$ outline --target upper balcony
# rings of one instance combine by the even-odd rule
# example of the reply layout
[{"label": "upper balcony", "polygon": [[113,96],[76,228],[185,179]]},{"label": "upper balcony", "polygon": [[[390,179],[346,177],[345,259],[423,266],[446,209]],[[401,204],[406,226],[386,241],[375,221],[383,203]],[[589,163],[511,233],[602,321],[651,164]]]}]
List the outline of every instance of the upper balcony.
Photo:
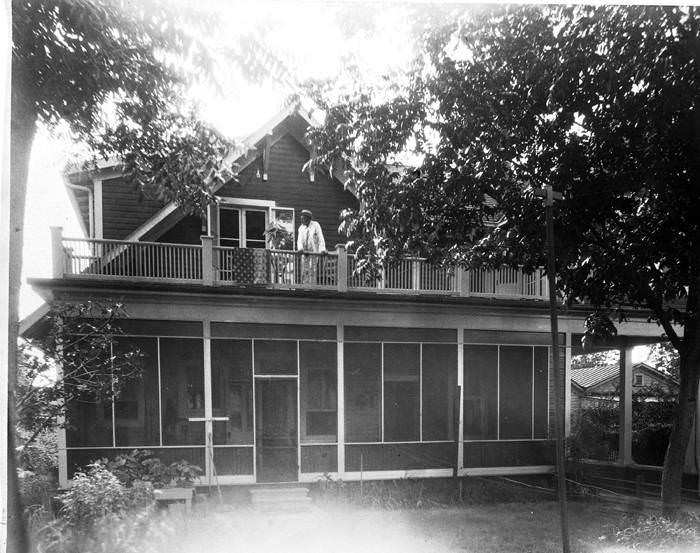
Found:
[{"label": "upper balcony", "polygon": [[413,258],[393,262],[383,269],[378,280],[366,280],[355,272],[355,258],[340,245],[335,251],[322,254],[302,254],[297,252],[255,248],[236,248],[215,246],[213,237],[202,237],[202,245],[192,245],[151,242],[62,238],[61,229],[52,229],[54,278],[71,279],[117,279],[130,282],[195,283],[210,286],[229,286],[291,290],[300,289],[335,290],[339,292],[360,291],[381,294],[416,295],[435,295],[513,299],[548,300],[548,282],[541,269],[527,275],[520,269],[505,267],[498,269],[476,269],[448,268],[430,264],[425,259]]}]

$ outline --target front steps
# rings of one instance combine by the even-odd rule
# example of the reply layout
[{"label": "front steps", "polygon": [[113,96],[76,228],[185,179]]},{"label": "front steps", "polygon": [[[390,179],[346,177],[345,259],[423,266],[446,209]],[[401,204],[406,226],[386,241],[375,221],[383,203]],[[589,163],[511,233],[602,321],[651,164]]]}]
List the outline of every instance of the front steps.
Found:
[{"label": "front steps", "polygon": [[251,504],[254,509],[260,511],[267,513],[294,513],[307,512],[311,510],[311,499],[308,495],[308,488],[304,486],[281,486],[267,485],[265,486],[257,486],[250,489]]}]

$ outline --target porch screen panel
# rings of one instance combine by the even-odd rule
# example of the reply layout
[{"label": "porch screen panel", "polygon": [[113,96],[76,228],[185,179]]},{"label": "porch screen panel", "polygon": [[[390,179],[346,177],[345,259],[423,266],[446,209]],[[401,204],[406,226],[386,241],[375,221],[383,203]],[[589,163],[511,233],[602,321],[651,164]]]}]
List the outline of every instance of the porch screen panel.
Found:
[{"label": "porch screen panel", "polygon": [[301,442],[335,442],[337,438],[337,348],[336,343],[328,342],[309,342],[299,341],[300,370],[301,418]]},{"label": "porch screen panel", "polygon": [[534,380],[533,384],[534,388],[534,421],[533,438],[547,438],[548,420],[548,384],[549,376],[548,372],[549,360],[549,351],[547,347],[534,347]]},{"label": "porch screen panel", "polygon": [[422,349],[422,406],[423,412],[422,423],[423,427],[422,438],[427,441],[454,439],[455,425],[455,400],[457,381],[457,346],[445,344],[423,344]]},{"label": "porch screen panel", "polygon": [[377,442],[381,440],[381,344],[373,343],[344,343],[345,424],[345,436],[347,442]]},{"label": "porch screen panel", "polygon": [[137,361],[141,371],[141,378],[128,383],[115,400],[114,417],[116,446],[160,446],[160,429],[158,375],[158,351],[157,338],[135,338],[121,337],[115,349],[116,354],[133,351],[137,348],[143,356]]},{"label": "porch screen panel", "polygon": [[293,340],[254,340],[254,369],[256,375],[297,375],[297,342]]},{"label": "porch screen panel", "polygon": [[420,385],[419,381],[420,369],[420,349],[419,344],[384,344],[384,441],[390,442],[411,441],[416,441],[420,439]]},{"label": "porch screen panel", "polygon": [[501,346],[500,351],[500,415],[499,419],[501,439],[511,439],[532,438],[532,392],[533,348],[526,346]]},{"label": "porch screen panel", "polygon": [[111,402],[96,402],[91,398],[84,396],[67,402],[66,411],[66,441],[67,447],[113,447],[112,408]]},{"label": "porch screen panel", "polygon": [[252,340],[211,340],[212,389],[212,405],[214,417],[227,417],[228,421],[213,421],[213,439],[215,445],[230,445],[253,444],[254,440],[252,384]]},{"label": "porch screen panel", "polygon": [[[74,398],[66,404],[66,443],[68,447],[113,447],[113,428],[112,403],[108,400],[97,402],[91,394],[77,392],[73,390],[71,394]],[[62,368],[64,375],[69,375],[72,370],[79,374],[81,369],[82,360],[91,355],[96,355],[104,367],[108,367],[111,353],[109,349],[93,353],[87,350],[88,342],[75,337],[67,336],[66,342],[70,341],[71,345],[66,348],[65,356],[66,362]],[[71,359],[76,361],[71,367]],[[70,377],[64,382],[70,382]],[[85,347],[80,346],[85,342]]]},{"label": "porch screen panel", "polygon": [[498,346],[492,345],[464,345],[464,439],[497,439],[498,411]]},{"label": "porch screen panel", "polygon": [[160,339],[161,381],[161,412],[163,445],[205,445],[204,422],[190,422],[188,418],[204,418],[203,342],[199,339],[168,339]]}]

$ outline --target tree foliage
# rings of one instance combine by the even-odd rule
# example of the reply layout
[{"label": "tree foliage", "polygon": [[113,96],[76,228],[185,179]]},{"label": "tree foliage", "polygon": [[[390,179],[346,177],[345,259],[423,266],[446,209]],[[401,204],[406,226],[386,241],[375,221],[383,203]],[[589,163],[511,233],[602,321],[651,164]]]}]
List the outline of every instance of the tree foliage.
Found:
[{"label": "tree foliage", "polygon": [[81,304],[54,303],[45,320],[49,330],[39,338],[29,339],[21,344],[16,406],[18,423],[26,436],[22,446],[26,447],[47,428],[55,428],[63,416],[67,405],[76,402],[110,402],[117,397],[128,383],[141,378],[144,353],[129,344],[120,327],[119,321],[125,314],[122,306],[118,303],[101,303],[89,301]]},{"label": "tree foliage", "polygon": [[[402,79],[379,87],[330,93],[318,86],[310,90],[327,116],[323,126],[309,133],[318,150],[317,167],[334,167],[352,162],[347,181],[358,193],[364,209],[349,215],[344,227],[353,233],[355,250],[369,260],[413,252],[431,255],[432,259],[467,265],[524,265],[525,269],[544,265],[544,210],[535,192],[548,184],[565,195],[554,213],[559,291],[569,304],[584,299],[600,312],[589,320],[589,330],[609,335],[616,331],[608,318],[616,309],[620,320],[630,307],[643,307],[681,356],[679,407],[664,474],[664,500],[676,505],[680,497],[680,476],[694,412],[700,367],[700,218],[696,209],[700,202],[700,118],[697,92],[700,88],[700,21],[695,7],[490,7],[467,14],[457,22],[425,33],[422,54]],[[414,165],[396,170],[395,163],[412,158]]]}]

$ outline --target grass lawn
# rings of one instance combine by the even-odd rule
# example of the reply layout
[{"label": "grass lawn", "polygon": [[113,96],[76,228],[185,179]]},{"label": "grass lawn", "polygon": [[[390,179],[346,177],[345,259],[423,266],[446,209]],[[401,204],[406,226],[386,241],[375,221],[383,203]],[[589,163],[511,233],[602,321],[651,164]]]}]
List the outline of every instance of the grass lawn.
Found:
[{"label": "grass lawn", "polygon": [[[462,552],[485,553],[544,553],[561,551],[557,503],[550,501],[528,503],[502,503],[417,510],[399,510],[385,511],[324,505],[313,512],[284,515],[263,515],[244,508],[221,511],[212,508],[206,517],[189,517],[176,526],[175,534],[164,540],[156,550],[183,553],[195,552],[218,553],[232,552],[345,553],[367,552],[434,553]],[[571,542],[572,552],[618,553],[644,550],[618,546],[613,539],[613,527],[623,522],[623,515],[601,508],[594,502],[571,502],[570,507]],[[697,550],[697,546],[669,550],[686,553]]]}]

